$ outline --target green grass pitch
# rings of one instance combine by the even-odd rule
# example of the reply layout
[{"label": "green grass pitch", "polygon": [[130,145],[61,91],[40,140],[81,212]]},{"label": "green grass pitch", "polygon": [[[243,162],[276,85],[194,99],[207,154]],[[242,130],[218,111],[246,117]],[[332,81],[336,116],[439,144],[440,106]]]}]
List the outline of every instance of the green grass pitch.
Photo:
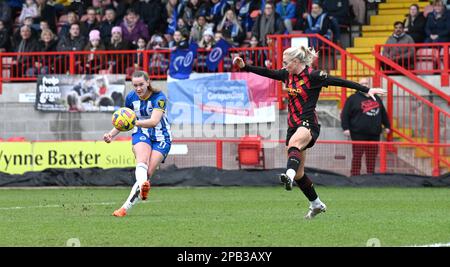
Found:
[{"label": "green grass pitch", "polygon": [[365,246],[369,238],[378,238],[382,246],[400,246],[423,245],[450,242],[450,188],[352,188],[316,187],[320,197],[328,205],[328,211],[311,221],[304,220],[303,216],[308,208],[308,202],[298,189],[288,192],[281,187],[227,187],[181,188],[152,187],[148,201],[139,203],[123,219],[111,216],[114,209],[118,208],[128,195],[130,188],[68,188],[46,189],[0,189],[0,246],[65,246],[69,238],[77,238],[82,246],[213,246]]}]

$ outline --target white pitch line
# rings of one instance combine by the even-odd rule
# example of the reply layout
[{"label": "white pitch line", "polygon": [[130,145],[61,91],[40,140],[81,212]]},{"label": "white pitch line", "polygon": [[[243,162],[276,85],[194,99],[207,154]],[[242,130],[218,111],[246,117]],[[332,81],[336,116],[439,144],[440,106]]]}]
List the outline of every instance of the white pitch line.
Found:
[{"label": "white pitch line", "polygon": [[[33,208],[63,208],[63,204],[54,204],[52,205],[45,205],[29,206],[25,206],[5,207],[0,207],[0,210],[15,210]],[[118,203],[116,202],[101,202],[97,203],[82,203],[76,204],[77,206],[81,205],[92,206],[103,206],[114,205]],[[159,200],[148,200],[143,202],[139,202],[139,204],[162,202]],[[68,206],[72,206],[72,203],[69,203]]]},{"label": "white pitch line", "polygon": [[407,246],[410,247],[450,247],[450,243],[436,243],[434,244],[418,245]]}]

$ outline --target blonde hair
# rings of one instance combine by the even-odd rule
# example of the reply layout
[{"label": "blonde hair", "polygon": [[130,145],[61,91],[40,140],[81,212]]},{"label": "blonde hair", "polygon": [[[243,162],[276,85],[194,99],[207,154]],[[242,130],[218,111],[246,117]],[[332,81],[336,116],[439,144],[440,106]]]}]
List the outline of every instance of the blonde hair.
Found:
[{"label": "blonde hair", "polygon": [[42,30],[41,35],[40,34],[41,40],[45,34],[49,34],[52,40],[56,39],[55,38],[55,35],[54,34],[51,30],[47,29],[43,29],[45,30]]},{"label": "blonde hair", "polygon": [[139,70],[132,72],[132,79],[135,78],[139,78],[143,77],[145,81],[149,82],[149,90],[150,88],[152,92],[156,93],[161,91],[161,89],[155,88],[151,86],[150,81],[151,83],[149,76],[147,72]]},{"label": "blonde hair", "polygon": [[317,52],[311,47],[307,48],[304,46],[301,46],[297,47],[292,47],[288,48],[283,52],[283,56],[286,60],[291,61],[295,59],[295,58],[299,59],[300,63],[303,64],[310,66],[313,62],[318,56],[318,52]]}]

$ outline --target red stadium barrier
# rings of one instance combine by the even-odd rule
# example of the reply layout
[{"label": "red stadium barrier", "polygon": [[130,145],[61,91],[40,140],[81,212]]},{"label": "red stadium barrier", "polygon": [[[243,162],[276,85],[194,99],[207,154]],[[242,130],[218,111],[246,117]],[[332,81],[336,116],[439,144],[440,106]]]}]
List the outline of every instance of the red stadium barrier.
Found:
[{"label": "red stadium barrier", "polygon": [[[354,145],[366,147],[370,155],[371,151],[375,157],[375,173],[401,173],[437,176],[450,171],[450,158],[445,156],[450,154],[450,144],[435,144],[392,142],[341,141],[329,140],[318,140],[315,146],[308,151],[306,166],[334,172],[346,175],[351,175],[352,154],[355,150]],[[180,168],[207,166],[222,169],[239,169],[241,164],[239,154],[242,139],[221,140],[211,139],[175,139],[174,143],[188,145],[188,155],[173,155],[167,158],[164,168],[173,164]],[[263,157],[259,162],[264,162],[264,168],[268,169],[279,168],[285,168],[287,157],[286,148],[284,144],[285,140],[261,140],[261,148],[264,152]],[[361,174],[365,174],[368,158],[363,158],[362,163]],[[423,149],[440,152],[437,154],[425,154]],[[254,162],[253,167],[262,167]]]},{"label": "red stadium barrier", "polygon": [[[391,56],[409,54],[412,56],[396,62],[399,66],[409,71],[415,75],[441,75],[441,86],[449,86],[449,81],[450,71],[449,67],[450,61],[449,55],[450,43],[419,43],[417,44],[391,44],[375,45],[375,54],[377,57],[377,61],[381,60],[380,56],[386,58],[391,58]],[[378,61],[378,68],[383,68],[383,72],[387,74],[399,74],[400,72],[397,68],[393,68],[388,64],[384,65]]]}]

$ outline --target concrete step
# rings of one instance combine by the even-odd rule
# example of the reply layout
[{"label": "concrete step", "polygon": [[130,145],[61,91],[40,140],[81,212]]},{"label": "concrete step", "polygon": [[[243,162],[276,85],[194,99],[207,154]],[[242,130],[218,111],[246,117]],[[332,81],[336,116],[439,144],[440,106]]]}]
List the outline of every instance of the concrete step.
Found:
[{"label": "concrete step", "polygon": [[393,24],[397,21],[403,21],[405,17],[404,15],[376,15],[370,17],[370,24],[373,25],[389,25],[393,28]]},{"label": "concrete step", "polygon": [[386,41],[391,34],[392,36],[392,32],[394,31],[376,31],[372,32],[368,31],[369,32],[364,32],[362,33],[362,37],[378,37],[376,38],[382,37],[386,38]]},{"label": "concrete step", "polygon": [[429,2],[421,2],[413,1],[409,1],[407,2],[393,2],[381,3],[378,5],[378,9],[380,10],[385,9],[400,9],[409,8],[409,7],[411,4],[415,3],[419,6],[421,10],[425,7],[429,5]]},{"label": "concrete step", "polygon": [[362,28],[362,32],[366,32],[381,31],[389,31],[393,32],[393,25],[363,25]]},{"label": "concrete step", "polygon": [[371,48],[372,51],[375,44],[385,44],[386,42],[386,38],[384,37],[356,37],[358,38],[354,38],[354,47],[360,47],[358,48],[364,47]]},{"label": "concrete step", "polygon": [[372,55],[373,49],[373,47],[350,47],[346,49],[346,51],[359,57],[361,54],[366,55]]},{"label": "concrete step", "polygon": [[378,15],[404,15],[409,14],[409,8],[400,8],[398,9],[382,9],[378,11]]},{"label": "concrete step", "polygon": [[411,4],[419,2],[418,0],[386,0],[386,3],[407,3]]}]

